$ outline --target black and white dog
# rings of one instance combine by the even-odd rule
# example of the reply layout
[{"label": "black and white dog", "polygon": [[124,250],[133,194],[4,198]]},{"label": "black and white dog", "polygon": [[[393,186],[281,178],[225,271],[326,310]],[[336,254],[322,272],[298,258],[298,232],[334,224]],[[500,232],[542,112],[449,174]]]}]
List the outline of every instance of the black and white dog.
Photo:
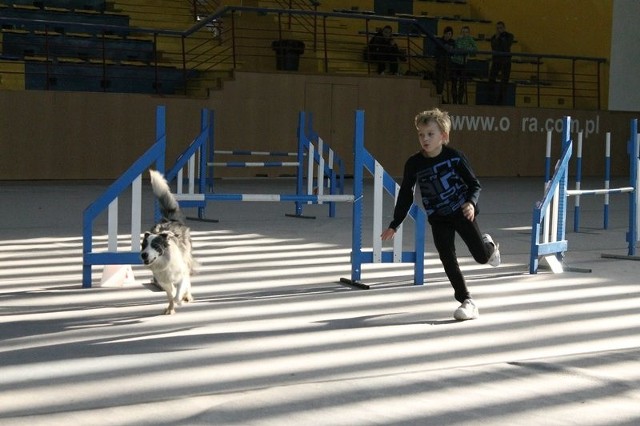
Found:
[{"label": "black and white dog", "polygon": [[175,314],[175,306],[185,302],[190,302],[194,299],[191,294],[191,279],[196,263],[192,256],[192,245],[189,227],[185,223],[185,219],[176,199],[172,193],[168,184],[161,173],[150,169],[151,184],[154,195],[158,199],[162,216],[162,221],[154,225],[143,237],[141,253],[141,258],[144,263],[153,273],[155,283],[166,292],[169,304],[163,314],[170,315]]}]

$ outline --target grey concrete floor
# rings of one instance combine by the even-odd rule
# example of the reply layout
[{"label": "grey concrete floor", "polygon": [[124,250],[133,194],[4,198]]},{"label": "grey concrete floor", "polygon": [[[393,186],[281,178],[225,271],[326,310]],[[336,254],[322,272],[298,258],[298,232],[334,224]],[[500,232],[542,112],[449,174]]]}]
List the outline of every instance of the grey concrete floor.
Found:
[{"label": "grey concrete floor", "polygon": [[[213,203],[206,212],[219,223],[192,221],[195,253],[201,265],[194,282],[194,303],[179,308],[175,316],[160,315],[166,303],[164,294],[148,289],[149,271],[134,265],[135,282],[119,288],[100,288],[101,267],[94,267],[94,288],[82,290],[82,211],[105,189],[105,183],[1,183],[0,193],[0,425],[382,425],[640,425],[640,293],[638,261],[601,258],[602,253],[626,254],[627,197],[612,196],[611,229],[602,231],[602,198],[583,197],[582,231],[568,233],[567,265],[592,271],[528,274],[531,210],[543,191],[540,179],[482,179],[480,226],[500,242],[503,264],[497,268],[475,264],[460,243],[458,255],[481,313],[479,320],[458,323],[451,316],[457,304],[427,234],[425,285],[412,286],[412,265],[364,265],[362,280],[373,288],[363,291],[338,283],[350,273],[351,206],[340,204],[336,218],[328,218],[326,206],[304,207],[316,220],[284,217],[293,211],[292,203]],[[221,180],[218,191],[292,193],[291,180]],[[144,187],[144,206],[152,205],[149,188]],[[106,232],[103,218],[96,226],[98,236]],[[390,218],[393,204],[385,203],[386,220]],[[370,226],[370,211],[363,222]],[[120,223],[130,220],[124,212]]]}]

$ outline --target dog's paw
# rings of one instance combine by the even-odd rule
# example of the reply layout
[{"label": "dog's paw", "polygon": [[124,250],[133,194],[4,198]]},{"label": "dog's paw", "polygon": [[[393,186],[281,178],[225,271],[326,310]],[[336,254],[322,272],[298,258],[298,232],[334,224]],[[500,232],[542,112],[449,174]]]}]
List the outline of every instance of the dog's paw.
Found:
[{"label": "dog's paw", "polygon": [[163,311],[163,315],[171,315],[175,314],[175,309],[173,308],[167,308]]},{"label": "dog's paw", "polygon": [[184,303],[182,302],[188,303],[193,301],[194,300],[191,294],[189,293],[188,293],[181,297],[180,299],[177,295],[174,299],[174,304],[178,306],[180,306]]}]

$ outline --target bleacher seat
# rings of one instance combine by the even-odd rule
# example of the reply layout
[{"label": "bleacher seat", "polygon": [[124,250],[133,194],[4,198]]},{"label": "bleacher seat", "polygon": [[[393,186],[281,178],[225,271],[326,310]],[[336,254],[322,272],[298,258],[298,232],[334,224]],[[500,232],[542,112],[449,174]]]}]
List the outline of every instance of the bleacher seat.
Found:
[{"label": "bleacher seat", "polygon": [[74,10],[78,9],[81,10],[90,10],[102,12],[106,10],[106,0],[24,0],[15,0],[11,1],[5,0],[0,0],[0,3],[8,6],[31,6],[43,9],[46,7]]},{"label": "bleacher seat", "polygon": [[74,36],[54,33],[47,35],[31,33],[4,31],[3,36],[3,54],[22,59],[26,56],[41,56],[49,58],[77,58],[86,60],[93,59],[104,59],[110,61],[138,61],[151,64],[154,56],[154,49],[153,42],[149,40],[125,39],[105,39],[99,36]]},{"label": "bleacher seat", "polygon": [[[9,18],[2,21],[3,29],[14,29],[30,31],[46,31],[62,33],[66,32],[99,34],[104,33],[125,36],[129,34],[129,17],[126,15],[110,13],[74,12],[59,10],[49,10],[14,8],[1,8],[3,18]],[[52,21],[54,24],[46,24],[42,21]],[[11,18],[19,19],[21,21],[12,21]]]},{"label": "bleacher seat", "polygon": [[36,61],[26,60],[25,65],[25,89],[30,90],[51,90],[74,91],[105,92],[174,94],[178,88],[183,87],[183,80],[184,76],[181,70],[171,67],[134,66],[128,65],[109,65],[84,63]]}]

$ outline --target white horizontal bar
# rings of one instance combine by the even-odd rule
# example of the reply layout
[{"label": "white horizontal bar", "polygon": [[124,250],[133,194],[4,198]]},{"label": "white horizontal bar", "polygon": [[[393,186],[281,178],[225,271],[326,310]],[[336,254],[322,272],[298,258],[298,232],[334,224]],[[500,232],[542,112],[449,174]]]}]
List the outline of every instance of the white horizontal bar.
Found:
[{"label": "white horizontal bar", "polygon": [[632,192],[636,189],[632,187],[622,187],[620,188],[601,189],[583,190],[567,190],[566,192],[568,196],[579,195],[601,195],[613,193],[625,193]]},{"label": "white horizontal bar", "polygon": [[174,194],[174,197],[179,201],[204,201],[205,199],[205,195],[203,194],[195,194],[197,193],[192,194],[188,194],[184,193],[185,194]]},{"label": "white horizontal bar", "polygon": [[299,162],[214,162],[212,163],[210,162],[206,165],[216,167],[234,167],[238,168],[249,167],[295,167],[299,165]]}]

